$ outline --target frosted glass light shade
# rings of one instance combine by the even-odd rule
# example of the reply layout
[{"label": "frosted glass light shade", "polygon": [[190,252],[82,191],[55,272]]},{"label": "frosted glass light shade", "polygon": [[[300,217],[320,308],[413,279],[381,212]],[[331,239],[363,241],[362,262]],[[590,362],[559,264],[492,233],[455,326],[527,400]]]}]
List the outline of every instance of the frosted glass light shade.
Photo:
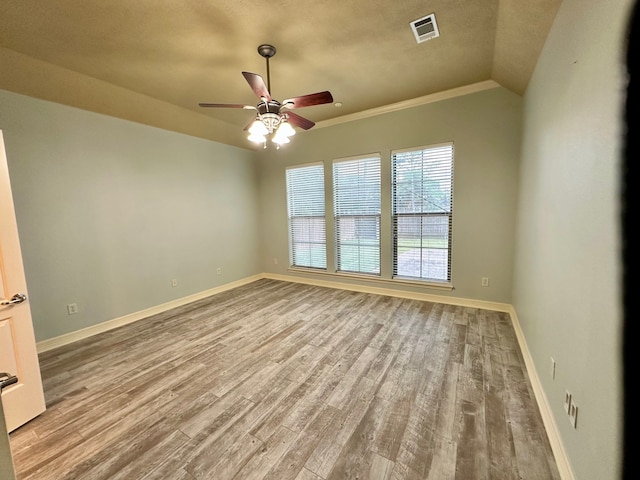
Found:
[{"label": "frosted glass light shade", "polygon": [[272,140],[272,142],[277,144],[280,145],[285,144],[290,142],[289,138],[283,135],[280,135],[277,131]]},{"label": "frosted glass light shade", "polygon": [[287,122],[283,121],[278,128],[276,133],[277,135],[281,135],[287,137],[293,136],[296,133],[292,126]]},{"label": "frosted glass light shade", "polygon": [[265,135],[257,133],[251,133],[248,138],[251,141],[257,143],[262,143],[266,142],[266,139]]},{"label": "frosted glass light shade", "polygon": [[269,133],[268,129],[260,119],[256,119],[252,124],[248,131],[249,131],[249,133],[253,135],[254,134],[263,136]]}]

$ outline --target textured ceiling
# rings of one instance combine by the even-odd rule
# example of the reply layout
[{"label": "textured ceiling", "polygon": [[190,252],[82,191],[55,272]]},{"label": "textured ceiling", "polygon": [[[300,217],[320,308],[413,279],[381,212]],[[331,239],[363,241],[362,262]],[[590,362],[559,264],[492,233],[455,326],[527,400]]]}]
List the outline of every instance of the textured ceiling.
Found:
[{"label": "textured ceiling", "polygon": [[[258,44],[270,43],[278,50],[270,62],[271,96],[279,100],[329,89],[340,108],[329,104],[296,109],[296,113],[322,125],[343,116],[352,116],[398,103],[492,81],[520,95],[524,92],[561,0],[322,0],[274,0],[269,2],[240,0],[0,0],[0,89],[6,90],[251,149],[242,130],[253,114],[246,110],[200,108],[198,102],[256,104],[258,100],[240,72],[260,73],[267,81],[266,60],[257,53]],[[416,43],[409,22],[433,13],[441,36],[422,43]]]}]

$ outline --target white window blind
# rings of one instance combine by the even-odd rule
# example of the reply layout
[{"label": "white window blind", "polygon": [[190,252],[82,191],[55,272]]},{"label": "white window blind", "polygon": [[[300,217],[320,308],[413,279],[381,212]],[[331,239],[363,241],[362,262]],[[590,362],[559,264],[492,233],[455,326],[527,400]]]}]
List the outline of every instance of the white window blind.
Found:
[{"label": "white window blind", "polygon": [[322,164],[315,164],[297,167],[290,167],[286,169],[286,183],[287,193],[290,262],[290,266],[326,269],[326,233],[324,183],[324,168]]},{"label": "white window blind", "polygon": [[381,189],[380,156],[368,156],[355,159],[335,161],[333,165],[334,208],[335,220],[336,250],[336,267],[338,271],[371,274],[380,274],[380,229]]},{"label": "white window blind", "polygon": [[393,276],[439,282],[451,282],[451,248],[453,184],[453,143],[448,143],[417,149],[397,151],[392,152],[392,218],[393,240]]}]

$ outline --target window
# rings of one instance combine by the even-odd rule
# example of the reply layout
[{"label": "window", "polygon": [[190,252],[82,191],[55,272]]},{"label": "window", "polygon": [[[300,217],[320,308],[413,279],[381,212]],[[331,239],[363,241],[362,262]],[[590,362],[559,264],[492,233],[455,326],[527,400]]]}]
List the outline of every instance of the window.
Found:
[{"label": "window", "polygon": [[353,159],[336,161],[333,165],[334,206],[336,245],[336,267],[337,271],[380,275],[380,226],[381,192],[380,157],[375,155]]},{"label": "window", "polygon": [[453,143],[448,143],[419,149],[392,151],[392,218],[393,240],[393,278],[421,279],[437,282],[451,282],[452,187],[453,183]]},{"label": "window", "polygon": [[314,164],[298,167],[291,167],[286,169],[286,186],[287,190],[290,261],[290,266],[326,269],[326,235],[325,212],[324,179],[324,168],[322,164]]}]

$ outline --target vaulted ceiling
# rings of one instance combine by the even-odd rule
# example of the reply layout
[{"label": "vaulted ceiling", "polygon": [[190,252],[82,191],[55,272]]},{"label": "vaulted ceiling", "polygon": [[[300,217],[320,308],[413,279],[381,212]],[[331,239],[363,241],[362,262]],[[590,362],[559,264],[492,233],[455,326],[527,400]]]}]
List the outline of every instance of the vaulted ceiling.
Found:
[{"label": "vaulted ceiling", "polygon": [[[242,130],[254,114],[247,110],[222,108],[206,109],[199,107],[200,102],[255,104],[259,101],[240,72],[255,72],[267,80],[266,60],[257,53],[257,46],[266,43],[276,46],[277,54],[269,60],[271,95],[278,100],[328,90],[341,105],[327,104],[296,109],[296,113],[317,123],[316,127],[431,98],[500,85],[522,96],[525,91],[561,0],[313,0],[106,0],[3,0],[0,4],[0,85],[1,89],[246,148],[252,148]],[[418,44],[409,23],[434,13],[439,36]]]}]

